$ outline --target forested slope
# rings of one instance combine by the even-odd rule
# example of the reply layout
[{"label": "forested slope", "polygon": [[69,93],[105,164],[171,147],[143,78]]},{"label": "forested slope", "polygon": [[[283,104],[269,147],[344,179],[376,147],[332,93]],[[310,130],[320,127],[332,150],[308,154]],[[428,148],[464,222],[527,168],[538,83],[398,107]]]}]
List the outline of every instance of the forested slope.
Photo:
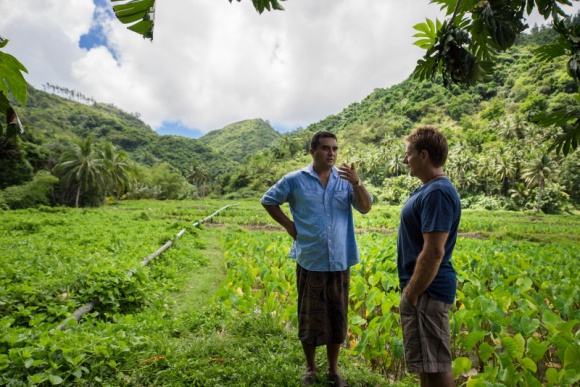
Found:
[{"label": "forested slope", "polygon": [[283,140],[293,152],[282,153],[280,147],[272,147],[269,153],[257,154],[238,170],[232,190],[249,189],[261,192],[271,183],[270,179],[258,181],[257,176],[273,176],[277,178],[296,167],[297,161],[309,162],[306,152],[308,137],[317,130],[329,130],[338,134],[340,149],[339,158],[357,164],[376,198],[399,204],[417,184],[406,176],[406,168],[402,163],[403,150],[402,138],[418,125],[436,125],[446,133],[450,143],[450,156],[445,170],[460,189],[466,207],[475,206],[486,208],[540,208],[546,211],[555,211],[579,200],[580,176],[578,172],[580,164],[578,151],[565,157],[548,149],[559,129],[538,127],[532,119],[536,114],[579,103],[572,97],[579,86],[567,75],[564,61],[539,62],[532,53],[539,43],[553,38],[548,29],[534,29],[532,35],[522,37],[521,43],[501,56],[492,80],[474,87],[445,89],[440,81],[419,83],[411,78],[389,88],[378,88],[362,101],[353,103],[341,111],[307,127],[306,130],[287,134]]}]

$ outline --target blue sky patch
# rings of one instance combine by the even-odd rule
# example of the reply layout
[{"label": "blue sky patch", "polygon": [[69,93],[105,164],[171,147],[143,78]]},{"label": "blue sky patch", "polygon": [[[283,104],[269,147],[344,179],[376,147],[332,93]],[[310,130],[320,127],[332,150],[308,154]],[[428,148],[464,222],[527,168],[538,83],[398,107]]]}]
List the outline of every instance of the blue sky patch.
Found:
[{"label": "blue sky patch", "polygon": [[184,125],[179,121],[163,121],[160,128],[156,130],[158,134],[163,135],[177,135],[190,138],[196,139],[204,135],[204,133],[197,129],[192,129]]},{"label": "blue sky patch", "polygon": [[93,0],[95,7],[91,27],[88,33],[81,36],[79,42],[79,47],[89,50],[96,47],[102,46],[106,48],[117,61],[117,53],[109,46],[107,37],[103,30],[103,26],[100,22],[104,17],[115,18],[110,1],[106,0]]}]

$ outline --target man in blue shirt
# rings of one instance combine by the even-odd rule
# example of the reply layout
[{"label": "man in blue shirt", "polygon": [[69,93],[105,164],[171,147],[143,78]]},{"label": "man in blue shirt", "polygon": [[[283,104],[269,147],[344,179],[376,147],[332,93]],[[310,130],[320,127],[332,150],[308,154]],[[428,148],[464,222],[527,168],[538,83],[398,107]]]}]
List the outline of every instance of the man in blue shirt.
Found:
[{"label": "man in blue shirt", "polygon": [[[297,269],[299,337],[306,357],[306,372],[302,379],[303,385],[313,385],[316,381],[317,367],[315,361],[316,346],[327,345],[328,378],[336,386],[348,386],[340,375],[337,364],[340,347],[346,338],[350,276],[350,266],[359,263],[359,255],[355,237],[352,206],[363,214],[371,210],[372,198],[362,183],[353,164],[349,165],[345,163],[339,168],[335,167],[338,150],[337,138],[332,132],[321,131],[315,134],[311,140],[310,151],[313,162],[303,169],[289,173],[268,190],[261,199],[262,204],[272,218],[284,227],[293,240],[290,257],[297,261]],[[292,220],[279,208],[285,201],[289,203]]]},{"label": "man in blue shirt", "polygon": [[461,203],[456,190],[444,173],[442,168],[447,158],[448,148],[445,136],[433,126],[418,127],[412,134],[405,138],[407,144],[404,163],[408,165],[409,174],[421,180],[423,185],[413,192],[402,209],[397,242],[397,260],[399,279],[402,290],[400,312],[407,367],[410,372],[419,374],[422,387],[431,386],[451,387],[455,385],[451,368],[449,311],[454,301],[456,292],[456,274],[451,261],[452,252],[455,246],[461,213]]}]

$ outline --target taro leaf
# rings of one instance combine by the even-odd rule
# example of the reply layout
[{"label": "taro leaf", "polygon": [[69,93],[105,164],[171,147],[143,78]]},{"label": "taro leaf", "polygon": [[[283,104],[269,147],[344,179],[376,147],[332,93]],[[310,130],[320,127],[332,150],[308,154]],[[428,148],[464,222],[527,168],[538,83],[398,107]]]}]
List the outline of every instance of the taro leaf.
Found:
[{"label": "taro leaf", "polygon": [[580,345],[575,343],[571,343],[567,348],[565,353],[564,360],[564,369],[568,370],[569,369],[575,370],[575,371],[580,373]]},{"label": "taro leaf", "polygon": [[487,335],[487,332],[481,331],[475,331],[471,332],[465,337],[463,341],[464,341],[465,348],[469,353],[475,345]]},{"label": "taro leaf", "polygon": [[501,338],[502,345],[503,345],[506,351],[507,356],[509,356],[510,360],[514,360],[518,358],[518,346],[514,340],[513,338],[509,337],[506,336]]},{"label": "taro leaf", "polygon": [[504,368],[499,372],[498,376],[500,380],[509,386],[515,386],[518,378],[516,376],[516,370],[514,365],[510,363],[504,364],[506,363],[502,363],[502,364]]},{"label": "taro leaf", "polygon": [[525,357],[519,360],[520,364],[524,369],[534,372],[532,373],[535,373],[537,372],[537,366],[535,362],[531,359],[527,357]]},{"label": "taro leaf", "polygon": [[398,338],[394,338],[391,342],[391,346],[393,355],[396,359],[400,359],[404,356],[404,351],[403,340]]},{"label": "taro leaf", "polygon": [[456,377],[463,373],[467,373],[471,368],[472,364],[472,361],[467,357],[458,357],[453,360],[452,365],[452,371],[455,377]]},{"label": "taro leaf", "polygon": [[493,347],[489,344],[487,342],[483,342],[479,347],[478,354],[481,360],[485,363],[489,358],[495,351]]},{"label": "taro leaf", "polygon": [[549,347],[549,343],[545,341],[538,342],[535,338],[529,337],[527,341],[527,349],[526,356],[537,362],[542,359]]},{"label": "taro leaf", "polygon": [[519,330],[525,337],[529,337],[530,336],[538,329],[540,325],[540,321],[537,319],[533,319],[527,316],[522,316],[522,317],[519,322]]},{"label": "taro leaf", "polygon": [[517,349],[516,355],[517,359],[521,359],[524,355],[525,349],[525,340],[522,335],[518,333],[513,338],[515,344]]},{"label": "taro leaf", "polygon": [[562,384],[563,385],[575,386],[578,381],[580,381],[580,373],[575,370],[571,369],[565,369],[560,372]]},{"label": "taro leaf", "polygon": [[553,368],[548,368],[546,372],[546,376],[548,383],[554,385],[554,384],[558,384],[559,380],[559,374],[557,370]]},{"label": "taro leaf", "polygon": [[543,385],[537,378],[535,373],[538,371],[531,372],[526,370],[523,374],[525,381],[525,386],[528,387],[542,387]]}]

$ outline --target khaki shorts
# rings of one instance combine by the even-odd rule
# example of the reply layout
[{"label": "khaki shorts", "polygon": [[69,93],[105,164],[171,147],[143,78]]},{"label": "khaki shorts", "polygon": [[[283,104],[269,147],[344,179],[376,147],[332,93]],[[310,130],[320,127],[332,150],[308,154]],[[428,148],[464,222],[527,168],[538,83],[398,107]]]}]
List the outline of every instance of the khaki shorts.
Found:
[{"label": "khaki shorts", "polygon": [[449,312],[452,305],[432,298],[425,292],[419,298],[417,306],[413,306],[403,292],[400,304],[400,314],[407,368],[410,373],[440,373],[452,371],[452,358],[450,346],[450,335]]}]

